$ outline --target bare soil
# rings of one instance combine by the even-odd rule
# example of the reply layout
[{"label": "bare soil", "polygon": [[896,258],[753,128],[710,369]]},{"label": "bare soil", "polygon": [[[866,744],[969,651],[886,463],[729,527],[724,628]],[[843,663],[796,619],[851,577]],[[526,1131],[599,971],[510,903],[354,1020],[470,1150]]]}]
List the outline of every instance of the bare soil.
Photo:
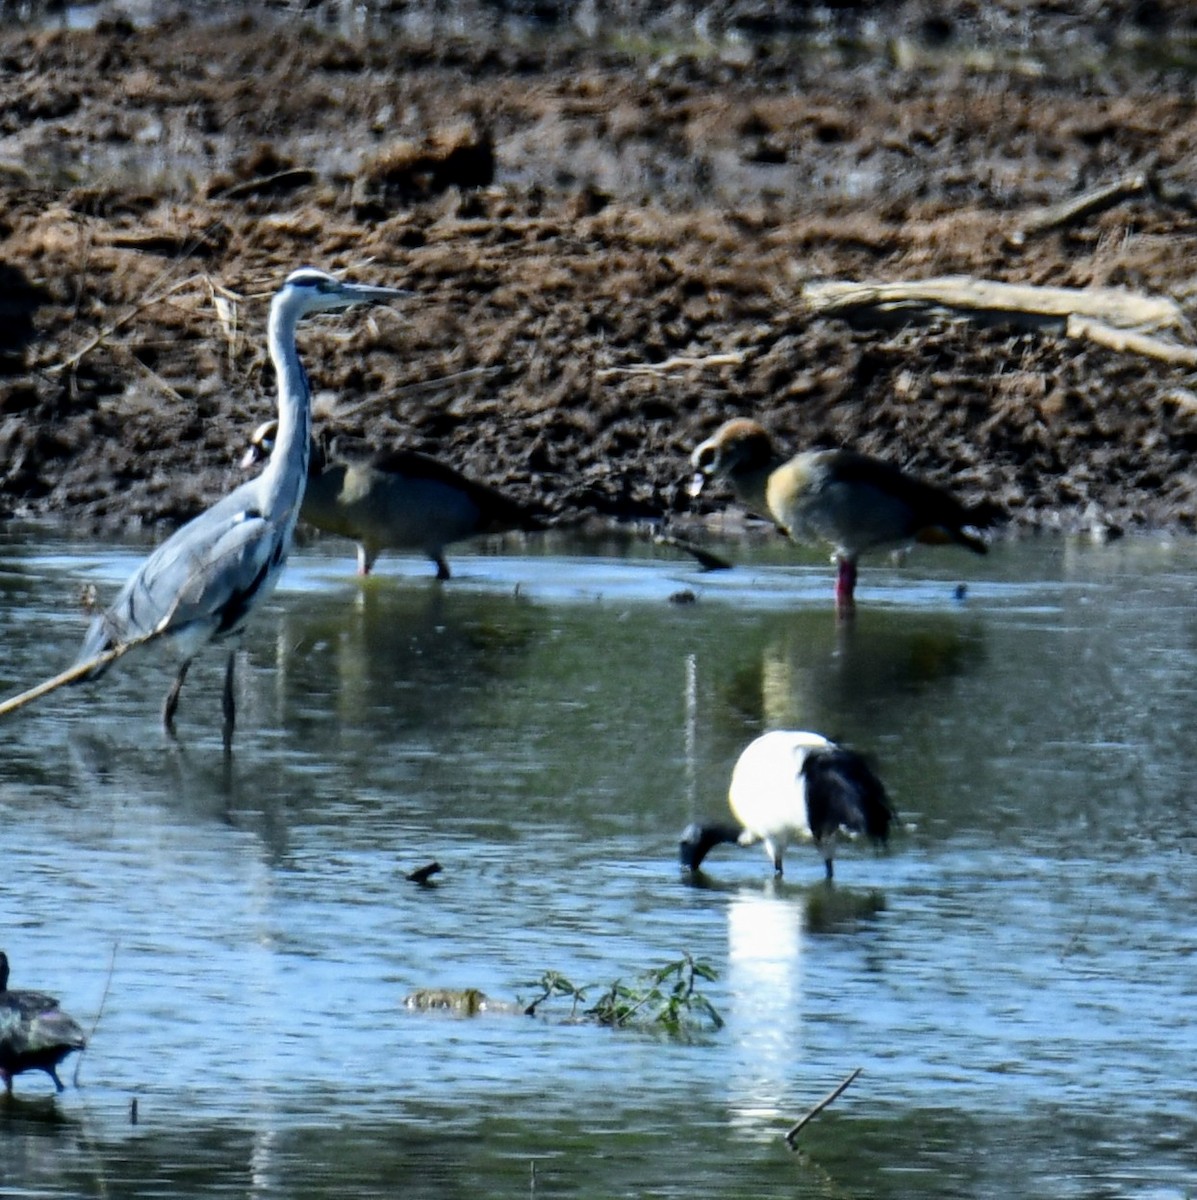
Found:
[{"label": "bare soil", "polygon": [[[756,415],[788,446],[853,445],[997,506],[1011,527],[1192,528],[1197,522],[1197,401],[1190,370],[1068,339],[1058,330],[944,321],[870,329],[806,312],[800,291],[810,278],[908,280],[953,273],[1031,284],[1122,286],[1192,304],[1197,244],[1197,20],[1184,4],[979,4],[703,5],[701,20],[681,6],[571,4],[399,6],[341,26],[329,4],[302,14],[249,4],[218,7],[218,19],[106,15],[90,29],[0,24],[0,515],[66,515],[92,527],[182,521],[231,487],[249,432],[274,409],[263,331],[268,296],[291,268],[309,263],[413,290],[400,307],[305,324],[300,339],[321,426],[347,439],[425,449],[563,520],[695,517],[683,487],[689,449],[729,416]],[[1031,211],[1142,169],[1156,186],[1083,219],[1020,242],[1015,235]]]}]

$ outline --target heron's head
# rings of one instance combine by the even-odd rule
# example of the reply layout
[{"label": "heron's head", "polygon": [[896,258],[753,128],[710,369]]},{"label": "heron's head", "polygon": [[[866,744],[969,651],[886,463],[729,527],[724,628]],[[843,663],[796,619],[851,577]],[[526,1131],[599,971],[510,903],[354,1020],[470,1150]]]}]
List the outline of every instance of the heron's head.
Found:
[{"label": "heron's head", "polygon": [[291,272],[275,297],[272,305],[294,308],[300,315],[311,312],[334,311],[362,303],[382,303],[411,294],[405,290],[357,283],[339,279],[328,273],[312,267],[303,267]]},{"label": "heron's head", "polygon": [[738,418],[725,423],[709,438],[696,447],[690,456],[694,474],[687,489],[692,497],[699,495],[708,480],[720,476],[732,475],[741,471],[768,469],[774,460],[775,452],[770,436],[761,425],[750,419]]}]

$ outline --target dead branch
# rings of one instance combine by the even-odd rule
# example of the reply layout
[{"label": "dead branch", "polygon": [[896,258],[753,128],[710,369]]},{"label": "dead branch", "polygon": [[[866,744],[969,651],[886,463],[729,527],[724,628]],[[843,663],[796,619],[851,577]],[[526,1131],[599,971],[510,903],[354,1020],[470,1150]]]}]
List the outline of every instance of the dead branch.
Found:
[{"label": "dead branch", "polygon": [[743,351],[734,351],[699,357],[689,356],[674,356],[659,363],[640,363],[600,368],[595,371],[595,377],[599,380],[622,374],[662,374],[673,370],[741,365],[746,357]]},{"label": "dead branch", "polygon": [[1117,288],[1074,288],[1021,285],[962,276],[950,276],[917,281],[885,283],[859,283],[829,280],[808,282],[802,292],[809,310],[819,315],[862,319],[865,323],[886,324],[897,320],[964,319],[993,323],[1008,322],[1031,328],[1052,328],[1064,333],[1068,320],[1075,316],[1090,318],[1120,329],[1155,330],[1184,327],[1182,308],[1172,299],[1136,293]]},{"label": "dead branch", "polygon": [[109,325],[96,334],[77,351],[62,362],[47,368],[53,373],[74,367],[86,356],[141,312],[188,286],[206,277],[202,274],[194,274],[173,284],[163,292],[144,299],[124,313]]},{"label": "dead branch", "polygon": [[227,200],[289,192],[312,183],[317,179],[317,172],[310,168],[291,168],[253,178],[216,191],[210,195],[209,200]]},{"label": "dead branch", "polygon": [[1066,326],[1067,337],[1084,340],[1120,353],[1133,353],[1153,358],[1168,364],[1187,367],[1197,367],[1197,348],[1162,339],[1146,334],[1118,328],[1096,319],[1073,315],[1068,318]]},{"label": "dead branch", "polygon": [[790,1149],[794,1149],[797,1135],[812,1120],[839,1097],[855,1080],[863,1069],[859,1067],[854,1070],[830,1092],[798,1120],[785,1134],[785,1139]]},{"label": "dead branch", "polygon": [[0,703],[0,718],[20,709],[50,693],[81,680],[94,671],[107,667],[131,651],[167,633],[165,619],[162,624],[144,636],[130,640],[81,663],[76,664],[55,676],[27,690]]},{"label": "dead branch", "polygon": [[1150,192],[1151,180],[1147,172],[1140,172],[1092,189],[1059,203],[1034,210],[1024,219],[1022,225],[1010,235],[1011,244],[1021,246],[1030,238],[1054,230],[1076,225],[1092,215],[1112,207],[1127,199]]}]

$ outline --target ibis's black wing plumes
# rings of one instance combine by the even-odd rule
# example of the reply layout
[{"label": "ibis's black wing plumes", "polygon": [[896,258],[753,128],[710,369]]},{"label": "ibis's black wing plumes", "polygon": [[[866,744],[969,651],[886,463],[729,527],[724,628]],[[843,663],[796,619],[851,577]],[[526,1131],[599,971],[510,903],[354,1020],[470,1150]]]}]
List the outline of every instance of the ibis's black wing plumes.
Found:
[{"label": "ibis's black wing plumes", "polygon": [[840,829],[865,834],[876,841],[884,842],[895,814],[883,784],[860,755],[838,747],[808,750],[801,768],[806,784],[807,813],[810,830],[816,841],[831,837]]}]

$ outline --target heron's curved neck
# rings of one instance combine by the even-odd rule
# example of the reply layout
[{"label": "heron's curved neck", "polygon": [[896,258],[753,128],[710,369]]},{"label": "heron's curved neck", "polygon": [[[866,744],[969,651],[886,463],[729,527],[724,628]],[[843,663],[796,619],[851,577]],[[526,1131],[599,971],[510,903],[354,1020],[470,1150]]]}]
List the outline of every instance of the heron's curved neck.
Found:
[{"label": "heron's curved neck", "polygon": [[311,413],[309,384],[297,353],[296,328],[299,314],[276,301],[271,307],[268,326],[268,349],[275,370],[278,392],[278,422],[274,448],[262,479],[268,505],[297,513],[307,478],[310,447]]}]

